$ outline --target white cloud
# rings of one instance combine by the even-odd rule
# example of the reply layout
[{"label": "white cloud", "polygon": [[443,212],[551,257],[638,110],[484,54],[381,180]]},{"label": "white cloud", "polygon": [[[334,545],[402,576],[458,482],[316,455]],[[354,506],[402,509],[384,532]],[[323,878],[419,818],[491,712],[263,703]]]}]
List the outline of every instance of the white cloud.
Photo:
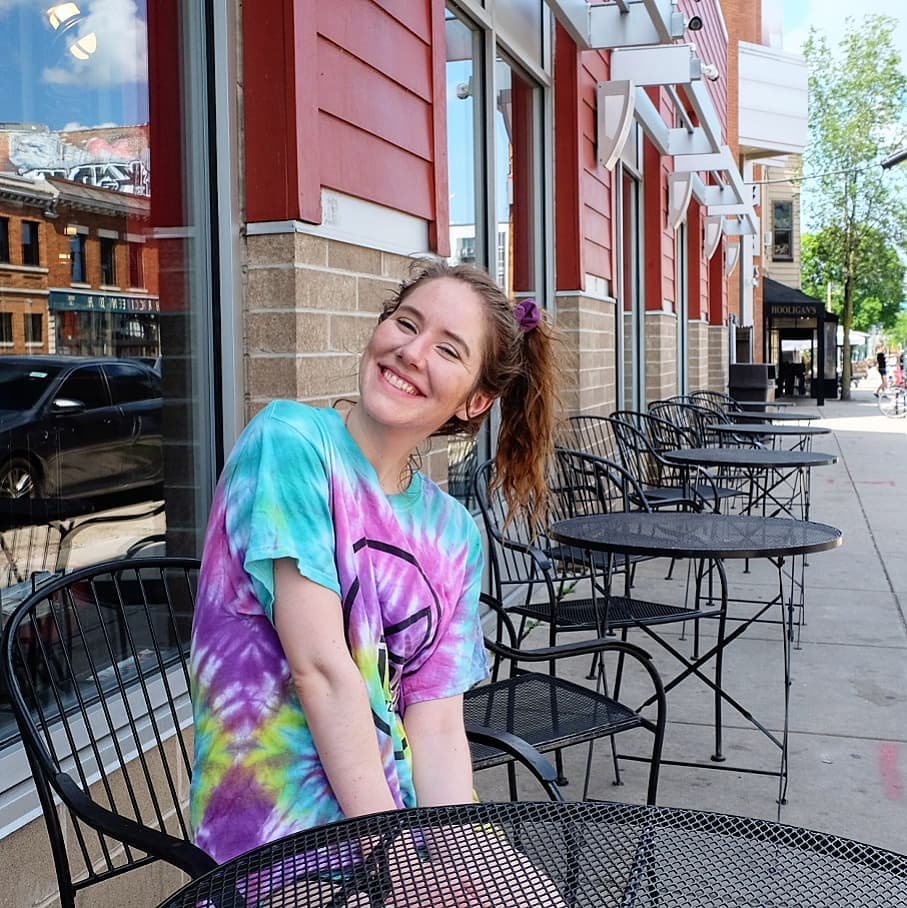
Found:
[{"label": "white cloud", "polygon": [[[63,66],[47,68],[42,73],[43,82],[54,84],[72,84],[93,87],[103,87],[128,83],[147,83],[147,46],[146,23],[139,17],[136,0],[90,0],[84,5],[85,15],[70,43],[91,33],[97,36],[97,49],[88,61],[80,63],[74,58]],[[9,3],[17,0],[0,0]]]}]

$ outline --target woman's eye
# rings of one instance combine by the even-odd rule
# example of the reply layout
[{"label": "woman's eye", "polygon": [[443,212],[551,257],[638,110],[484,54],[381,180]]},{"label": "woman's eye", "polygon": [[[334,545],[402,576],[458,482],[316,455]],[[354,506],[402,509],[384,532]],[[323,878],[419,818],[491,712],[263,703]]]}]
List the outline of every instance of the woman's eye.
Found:
[{"label": "woman's eye", "polygon": [[399,317],[397,320],[398,325],[405,330],[409,332],[415,332],[416,328],[415,324],[407,318]]},{"label": "woman's eye", "polygon": [[460,359],[459,352],[455,348],[445,345],[440,348],[442,352],[446,355],[456,359]]}]

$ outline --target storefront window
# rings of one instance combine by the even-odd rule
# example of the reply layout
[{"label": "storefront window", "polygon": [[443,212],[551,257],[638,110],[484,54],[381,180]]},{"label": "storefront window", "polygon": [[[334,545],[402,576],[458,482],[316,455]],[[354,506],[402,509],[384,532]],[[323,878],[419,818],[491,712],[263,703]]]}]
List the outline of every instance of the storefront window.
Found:
[{"label": "storefront window", "polygon": [[[0,4],[0,382],[0,603],[4,617],[48,573],[64,572],[112,558],[133,555],[198,555],[215,472],[215,323],[211,270],[216,251],[208,216],[211,211],[209,157],[205,5],[98,0],[61,4],[21,0]],[[0,689],[0,769],[5,772],[4,747],[17,739],[4,691]],[[0,784],[0,828],[10,822],[2,792],[17,780],[6,778]]]}]

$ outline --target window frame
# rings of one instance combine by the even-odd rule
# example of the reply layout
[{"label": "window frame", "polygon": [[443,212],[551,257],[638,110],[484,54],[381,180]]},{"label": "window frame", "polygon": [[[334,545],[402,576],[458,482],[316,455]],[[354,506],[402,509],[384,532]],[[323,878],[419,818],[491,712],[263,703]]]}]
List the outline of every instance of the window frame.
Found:
[{"label": "window frame", "polygon": [[101,286],[113,287],[117,286],[117,270],[116,261],[117,241],[115,238],[101,235],[99,238],[100,258],[101,276],[100,280]]},{"label": "window frame", "polygon": [[[40,245],[40,222],[29,220],[23,220],[21,223],[21,243],[22,265],[28,267],[40,267],[40,260],[41,254]],[[33,235],[27,243],[26,241],[26,232]]]},{"label": "window frame", "polygon": [[[794,235],[793,224],[793,200],[787,199],[775,199],[772,203],[772,261],[783,262],[794,262],[794,252],[793,239]],[[786,206],[788,210],[789,226],[781,228],[777,227],[779,206]],[[779,236],[787,236],[786,245],[789,250],[788,254],[778,254],[777,249],[785,244],[779,241]]]},{"label": "window frame", "polygon": [[0,264],[11,264],[10,254],[9,233],[9,217],[0,217]]},{"label": "window frame", "polygon": [[[43,346],[44,342],[44,319],[42,313],[35,313],[27,312],[23,314],[23,323],[25,346]],[[34,326],[38,325],[37,339],[34,335]]]},{"label": "window frame", "polygon": [[10,347],[14,346],[13,312],[0,312],[0,325],[4,326],[8,326],[8,332],[4,330],[0,329],[0,347]]},{"label": "window frame", "polygon": [[[70,280],[72,284],[83,283],[87,283],[87,236],[83,233],[79,232],[70,236]],[[80,270],[78,277],[76,273],[76,263],[78,259]]]}]

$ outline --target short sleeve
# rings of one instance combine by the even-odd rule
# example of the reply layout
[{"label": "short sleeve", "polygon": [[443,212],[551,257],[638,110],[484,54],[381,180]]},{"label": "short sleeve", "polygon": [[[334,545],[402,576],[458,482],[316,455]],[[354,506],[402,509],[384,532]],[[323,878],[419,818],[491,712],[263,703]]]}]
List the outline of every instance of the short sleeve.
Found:
[{"label": "short sleeve", "polygon": [[406,705],[419,702],[448,697],[463,693],[488,676],[489,669],[480,616],[480,596],[483,578],[484,556],[480,535],[471,516],[466,515],[465,525],[468,542],[463,560],[463,581],[460,595],[453,607],[435,649],[413,674],[405,676],[403,684],[403,700]]},{"label": "short sleeve", "polygon": [[311,437],[276,413],[272,405],[256,417],[254,427],[231,459],[232,474],[227,496],[227,522],[237,527],[237,537],[246,539],[242,565],[251,579],[255,594],[269,620],[273,621],[274,585],[274,561],[281,558],[295,559],[301,575],[339,594],[340,589],[335,560],[335,542],[331,506],[330,471],[323,443],[314,432]]}]

